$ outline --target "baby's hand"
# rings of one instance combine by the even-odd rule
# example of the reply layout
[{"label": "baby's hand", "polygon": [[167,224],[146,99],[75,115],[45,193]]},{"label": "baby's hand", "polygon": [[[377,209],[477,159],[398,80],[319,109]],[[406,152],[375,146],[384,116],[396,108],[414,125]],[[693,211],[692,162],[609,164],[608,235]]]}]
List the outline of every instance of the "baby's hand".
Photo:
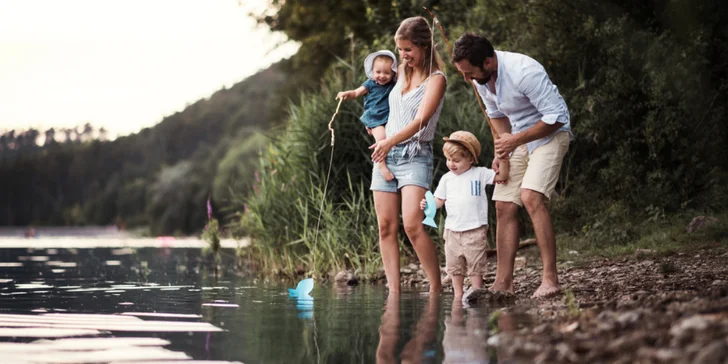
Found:
[{"label": "baby's hand", "polygon": [[340,99],[345,100],[349,98],[349,92],[347,91],[341,91],[343,92],[338,92],[336,99]]},{"label": "baby's hand", "polygon": [[420,203],[420,207],[422,211],[423,210],[426,208],[426,199],[423,198]]}]

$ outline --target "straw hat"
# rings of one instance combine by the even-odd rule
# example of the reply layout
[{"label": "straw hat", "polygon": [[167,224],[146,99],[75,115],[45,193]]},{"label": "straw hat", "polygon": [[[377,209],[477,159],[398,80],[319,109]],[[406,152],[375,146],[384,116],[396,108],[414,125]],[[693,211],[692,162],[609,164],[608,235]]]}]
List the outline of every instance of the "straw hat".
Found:
[{"label": "straw hat", "polygon": [[453,142],[460,144],[466,148],[472,155],[476,164],[477,164],[478,157],[481,151],[481,146],[479,141],[472,133],[465,131],[457,131],[452,133],[449,137],[444,137],[443,140]]},{"label": "straw hat", "polygon": [[365,70],[366,74],[369,79],[373,79],[373,73],[372,71],[374,59],[378,56],[386,56],[391,58],[393,62],[392,65],[392,70],[395,74],[397,71],[398,64],[394,53],[388,50],[379,50],[368,55],[365,60],[364,65]]}]

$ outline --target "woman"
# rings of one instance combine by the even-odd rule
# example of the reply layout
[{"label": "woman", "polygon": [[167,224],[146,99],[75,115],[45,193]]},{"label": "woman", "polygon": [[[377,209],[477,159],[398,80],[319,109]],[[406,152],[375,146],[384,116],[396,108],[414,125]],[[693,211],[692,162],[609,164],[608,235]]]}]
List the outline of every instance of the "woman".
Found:
[{"label": "woman", "polygon": [[389,181],[382,177],[377,167],[373,169],[371,189],[373,193],[378,222],[382,259],[390,293],[400,293],[399,247],[397,238],[400,203],[405,231],[420,261],[430,283],[430,293],[440,293],[442,288],[437,254],[433,243],[422,225],[423,213],[418,205],[431,185],[433,163],[432,142],[443,103],[447,79],[442,72],[442,62],[432,43],[432,34],[428,23],[423,17],[414,17],[403,20],[395,35],[395,41],[401,60],[398,72],[398,81],[389,96],[390,112],[386,130],[386,138],[371,146],[373,163],[385,162],[395,178]]}]

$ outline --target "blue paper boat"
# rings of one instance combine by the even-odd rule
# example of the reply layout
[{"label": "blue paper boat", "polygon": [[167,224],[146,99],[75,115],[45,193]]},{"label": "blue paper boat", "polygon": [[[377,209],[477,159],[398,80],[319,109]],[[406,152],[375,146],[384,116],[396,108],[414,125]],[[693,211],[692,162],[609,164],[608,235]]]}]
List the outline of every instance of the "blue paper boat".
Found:
[{"label": "blue paper boat", "polygon": [[436,213],[437,208],[434,196],[430,191],[427,191],[425,195],[426,205],[424,212],[426,218],[423,220],[423,224],[430,226],[434,228],[438,228],[434,220]]},{"label": "blue paper boat", "polygon": [[299,312],[297,316],[302,319],[312,319],[314,312],[314,301],[312,297],[307,295],[308,296],[297,298],[296,303],[296,307]]},{"label": "blue paper boat", "polygon": [[294,297],[305,298],[310,297],[309,294],[312,290],[314,285],[314,280],[311,278],[300,281],[295,289],[288,288],[289,294],[290,297]]}]

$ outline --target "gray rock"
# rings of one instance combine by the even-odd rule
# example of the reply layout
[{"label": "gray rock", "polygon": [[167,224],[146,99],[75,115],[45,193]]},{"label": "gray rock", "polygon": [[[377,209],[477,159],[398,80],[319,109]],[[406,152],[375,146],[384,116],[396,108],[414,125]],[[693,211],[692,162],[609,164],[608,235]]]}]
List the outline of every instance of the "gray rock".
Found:
[{"label": "gray rock", "polygon": [[689,330],[698,330],[700,331],[705,330],[710,326],[710,322],[702,316],[696,315],[683,320],[682,320],[675,324],[673,324],[669,331],[670,335],[678,337],[681,336]]},{"label": "gray rock", "polygon": [[694,218],[688,225],[686,229],[688,233],[692,233],[702,229],[718,222],[717,218],[710,216],[698,216]]},{"label": "gray rock", "polygon": [[724,359],[728,357],[728,345],[723,341],[717,340],[706,346],[697,354],[692,363],[720,363]]},{"label": "gray rock", "polygon": [[632,324],[638,321],[641,315],[638,311],[629,311],[619,315],[616,320],[622,325],[624,326]]},{"label": "gray rock", "polygon": [[516,294],[498,291],[491,291],[487,289],[474,289],[470,288],[463,296],[462,300],[463,304],[470,305],[476,305],[480,303],[494,303],[507,304],[515,302],[516,298]]},{"label": "gray rock", "polygon": [[345,283],[350,286],[359,284],[358,283],[358,279],[354,273],[350,271],[341,271],[336,274],[336,275],[334,279],[336,283]]}]

